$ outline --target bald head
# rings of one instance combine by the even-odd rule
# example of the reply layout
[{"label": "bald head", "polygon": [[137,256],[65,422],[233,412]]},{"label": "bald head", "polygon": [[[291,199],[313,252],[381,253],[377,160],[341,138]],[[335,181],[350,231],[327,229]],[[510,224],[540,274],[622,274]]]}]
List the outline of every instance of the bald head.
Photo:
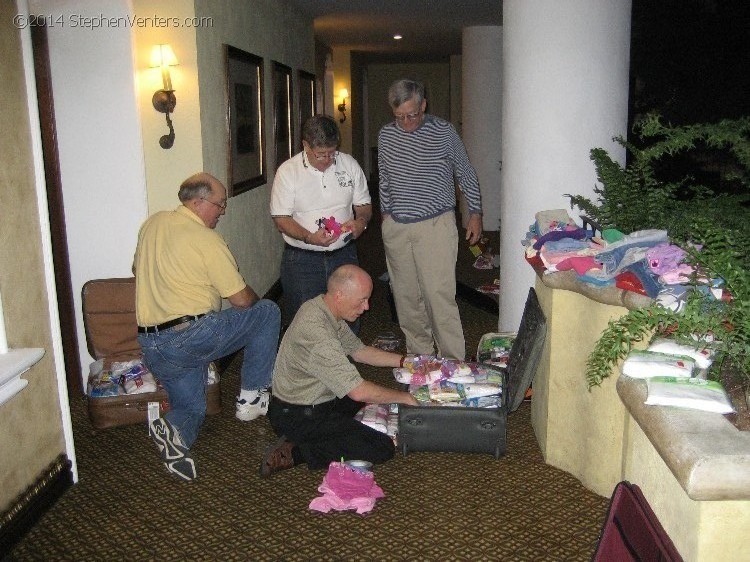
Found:
[{"label": "bald head", "polygon": [[211,195],[215,190],[217,186],[222,190],[221,182],[213,176],[205,172],[199,172],[186,179],[180,186],[178,193],[179,200],[184,203],[193,199],[202,199]]},{"label": "bald head", "polygon": [[323,298],[336,319],[343,319],[349,322],[353,322],[365,311],[369,309],[369,300],[373,287],[371,277],[361,268],[354,265],[343,265],[336,269],[328,279],[327,291]]},{"label": "bald head", "polygon": [[371,278],[363,269],[355,265],[348,264],[339,267],[332,273],[327,282],[327,292],[332,293],[339,291],[345,293],[349,293],[353,289],[357,287],[365,287],[371,284]]},{"label": "bald head", "polygon": [[198,216],[206,226],[212,229],[216,227],[220,217],[224,214],[227,204],[227,196],[226,189],[218,179],[207,173],[201,172],[188,177],[181,185],[178,192],[178,197],[182,204]]}]

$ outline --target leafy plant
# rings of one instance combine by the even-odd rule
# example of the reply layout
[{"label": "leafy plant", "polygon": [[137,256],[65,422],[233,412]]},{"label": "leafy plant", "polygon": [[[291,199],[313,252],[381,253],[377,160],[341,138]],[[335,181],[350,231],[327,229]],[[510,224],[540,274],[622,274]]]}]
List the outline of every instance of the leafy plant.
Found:
[{"label": "leafy plant", "polygon": [[[750,225],[748,209],[750,178],[750,118],[678,127],[663,125],[657,115],[650,115],[635,128],[636,136],[640,138],[639,147],[621,138],[614,139],[628,150],[629,164],[624,168],[599,147],[590,151],[600,185],[595,186],[596,201],[577,195],[567,195],[572,203],[604,228],[615,228],[626,233],[651,228],[666,229],[673,242],[688,250],[689,260],[703,277],[723,279],[725,288],[733,299],[727,302],[706,298],[696,275],[692,283],[694,289],[683,310],[678,313],[656,304],[629,312],[617,320],[610,321],[587,360],[586,376],[589,388],[601,384],[619,360],[624,358],[636,343],[654,335],[671,334],[679,341],[692,342],[695,334],[711,334],[716,342],[715,373],[726,360],[740,370],[750,384]],[[669,161],[687,155],[694,169],[676,175]],[[701,172],[719,159],[723,163],[712,178]]]}]

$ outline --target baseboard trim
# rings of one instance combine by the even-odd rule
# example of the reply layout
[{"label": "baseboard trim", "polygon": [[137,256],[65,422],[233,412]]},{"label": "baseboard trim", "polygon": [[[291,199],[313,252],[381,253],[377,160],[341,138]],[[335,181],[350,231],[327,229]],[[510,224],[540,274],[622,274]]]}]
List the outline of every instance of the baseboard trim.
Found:
[{"label": "baseboard trim", "polygon": [[4,558],[10,551],[37,522],[41,517],[63,494],[73,483],[72,464],[65,454],[61,454],[42,472],[34,484],[30,485],[17,499],[10,509],[0,516],[0,560]]},{"label": "baseboard trim", "polygon": [[493,298],[461,282],[457,282],[456,289],[456,295],[466,302],[480,309],[492,314],[499,314],[499,306],[497,301]]}]

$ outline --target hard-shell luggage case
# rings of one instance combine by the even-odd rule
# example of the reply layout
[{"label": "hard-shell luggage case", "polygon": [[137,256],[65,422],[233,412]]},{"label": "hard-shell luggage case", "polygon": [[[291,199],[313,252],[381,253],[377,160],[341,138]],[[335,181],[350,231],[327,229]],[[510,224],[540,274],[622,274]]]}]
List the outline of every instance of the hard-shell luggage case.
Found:
[{"label": "hard-shell luggage case", "polygon": [[534,289],[530,288],[517,336],[511,348],[507,367],[503,369],[503,388],[500,408],[486,408],[443,406],[400,406],[398,414],[398,442],[403,455],[415,451],[491,453],[498,458],[506,452],[506,429],[507,415],[519,407],[533,379],[542,351],[546,334],[546,320],[540,306]]},{"label": "hard-shell luggage case", "polygon": [[[141,349],[137,341],[137,326],[135,312],[135,278],[111,278],[87,281],[82,288],[82,307],[87,346],[90,354],[95,358],[104,360],[105,366],[109,366],[112,362],[128,361],[141,357]],[[93,427],[97,429],[147,422],[149,402],[158,402],[161,416],[170,408],[166,391],[160,387],[154,392],[101,397],[93,397],[87,393],[88,414]],[[219,379],[217,374],[216,381],[206,386],[208,415],[219,413],[221,409]]]}]

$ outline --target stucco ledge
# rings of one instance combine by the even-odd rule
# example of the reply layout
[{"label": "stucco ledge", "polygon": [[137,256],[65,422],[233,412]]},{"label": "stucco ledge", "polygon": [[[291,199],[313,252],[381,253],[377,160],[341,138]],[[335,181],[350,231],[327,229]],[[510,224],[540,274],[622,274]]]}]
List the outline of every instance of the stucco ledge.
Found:
[{"label": "stucco ledge", "polygon": [[750,500],[750,432],[740,431],[721,414],[681,408],[645,405],[647,386],[645,381],[621,375],[616,384],[617,392],[625,407],[642,430],[690,499],[699,501],[716,500]]}]

